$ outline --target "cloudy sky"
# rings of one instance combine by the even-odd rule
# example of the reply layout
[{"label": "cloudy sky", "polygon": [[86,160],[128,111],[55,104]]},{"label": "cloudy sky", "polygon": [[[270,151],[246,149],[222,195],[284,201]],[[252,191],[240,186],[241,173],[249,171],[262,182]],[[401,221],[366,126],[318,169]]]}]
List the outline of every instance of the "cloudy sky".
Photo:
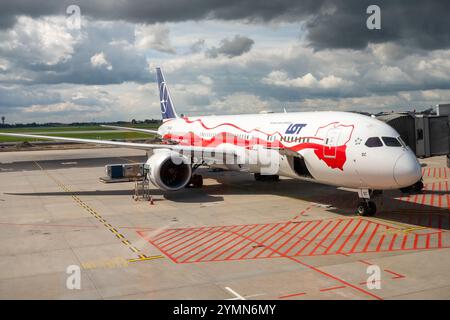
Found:
[{"label": "cloudy sky", "polygon": [[[108,121],[159,118],[159,106],[154,69],[157,65],[163,68],[177,111],[188,115],[254,113],[266,110],[278,111],[327,110],[363,110],[367,111],[423,109],[437,104],[450,102],[450,4],[449,0],[435,1],[296,0],[276,1],[245,0],[241,1],[159,0],[70,0],[1,0],[0,5],[0,115],[6,116],[8,122],[39,122]],[[367,7],[376,3],[381,9],[381,30],[370,30],[366,27]],[[78,5],[82,16],[66,14],[69,5]]]}]

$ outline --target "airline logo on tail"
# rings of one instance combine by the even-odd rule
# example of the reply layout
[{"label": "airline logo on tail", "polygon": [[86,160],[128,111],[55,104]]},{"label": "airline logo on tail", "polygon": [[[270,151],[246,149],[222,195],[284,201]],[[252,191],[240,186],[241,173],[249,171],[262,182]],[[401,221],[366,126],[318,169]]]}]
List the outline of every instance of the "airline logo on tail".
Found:
[{"label": "airline logo on tail", "polygon": [[162,70],[158,67],[156,69],[157,81],[159,90],[161,111],[163,120],[164,119],[168,119],[175,118],[177,117],[168,88],[167,87]]}]

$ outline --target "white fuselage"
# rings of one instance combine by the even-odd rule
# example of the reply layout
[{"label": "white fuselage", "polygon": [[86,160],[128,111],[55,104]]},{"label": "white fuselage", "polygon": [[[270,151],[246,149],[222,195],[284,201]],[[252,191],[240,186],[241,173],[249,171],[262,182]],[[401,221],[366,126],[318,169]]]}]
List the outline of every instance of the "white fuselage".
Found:
[{"label": "white fuselage", "polygon": [[[259,114],[230,116],[214,116],[190,118],[178,118],[165,121],[158,131],[164,139],[187,145],[199,145],[225,150],[235,149],[237,153],[242,152],[256,153],[262,148],[279,162],[278,175],[301,179],[308,179],[327,184],[352,188],[369,189],[396,189],[412,185],[421,178],[420,166],[414,154],[401,140],[397,140],[399,134],[390,126],[376,119],[355,113],[341,112],[300,112],[296,113]],[[248,170],[252,172],[259,172],[261,168],[257,163],[242,165],[224,163],[221,167],[232,170]],[[366,145],[368,138],[379,138],[379,142],[383,141],[381,145],[371,146]],[[401,143],[390,146],[384,142],[383,137],[394,138]],[[290,153],[279,152],[280,148]]]}]

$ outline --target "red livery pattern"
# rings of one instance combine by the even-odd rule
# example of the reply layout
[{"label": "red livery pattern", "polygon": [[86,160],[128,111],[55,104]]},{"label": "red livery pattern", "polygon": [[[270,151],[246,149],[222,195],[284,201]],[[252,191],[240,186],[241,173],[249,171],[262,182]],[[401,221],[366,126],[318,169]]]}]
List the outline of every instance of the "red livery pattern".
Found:
[{"label": "red livery pattern", "polygon": [[[256,145],[272,148],[289,149],[296,152],[308,149],[312,149],[315,155],[329,167],[333,169],[339,169],[343,171],[343,167],[347,159],[346,154],[347,144],[350,140],[355,125],[345,125],[335,122],[329,124],[318,128],[314,136],[301,137],[301,142],[290,142],[284,139],[282,134],[277,131],[272,133],[267,133],[258,129],[246,130],[239,127],[231,123],[224,123],[211,127],[206,126],[201,119],[191,120],[187,118],[182,118],[186,123],[191,124],[197,122],[207,131],[215,129],[222,126],[227,126],[232,127],[246,134],[253,132],[258,132],[268,137],[277,135],[279,139],[271,141],[257,137],[251,136],[247,139],[242,135],[238,135],[227,132],[220,132],[211,137],[202,137],[192,132],[181,135],[173,134],[165,134],[162,138],[177,142],[181,145],[197,146],[204,147],[216,147],[225,143],[245,148],[250,149]],[[328,140],[327,136],[331,130],[335,130],[339,134],[334,137],[337,141],[332,145],[326,145]]]}]

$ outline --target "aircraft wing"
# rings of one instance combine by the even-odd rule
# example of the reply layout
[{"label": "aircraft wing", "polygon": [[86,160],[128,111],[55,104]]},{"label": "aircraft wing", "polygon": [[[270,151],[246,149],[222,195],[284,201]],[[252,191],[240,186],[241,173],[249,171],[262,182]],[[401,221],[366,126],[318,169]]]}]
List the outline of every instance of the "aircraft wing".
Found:
[{"label": "aircraft wing", "polygon": [[137,128],[123,127],[119,126],[107,125],[101,125],[101,127],[109,128],[113,129],[129,131],[139,132],[153,134],[159,135],[158,131],[156,130],[147,129]]},{"label": "aircraft wing", "polygon": [[167,144],[152,144],[128,142],[113,141],[107,140],[86,139],[78,138],[74,138],[51,136],[28,134],[2,133],[0,131],[0,136],[9,136],[16,137],[35,138],[80,143],[108,145],[119,147],[124,147],[132,149],[146,150],[161,149],[167,149],[179,152],[187,156],[192,155],[189,153],[196,153],[192,156],[203,158],[205,154],[222,154],[235,156],[235,152],[232,150],[219,150],[218,148],[212,147],[191,146]]}]

